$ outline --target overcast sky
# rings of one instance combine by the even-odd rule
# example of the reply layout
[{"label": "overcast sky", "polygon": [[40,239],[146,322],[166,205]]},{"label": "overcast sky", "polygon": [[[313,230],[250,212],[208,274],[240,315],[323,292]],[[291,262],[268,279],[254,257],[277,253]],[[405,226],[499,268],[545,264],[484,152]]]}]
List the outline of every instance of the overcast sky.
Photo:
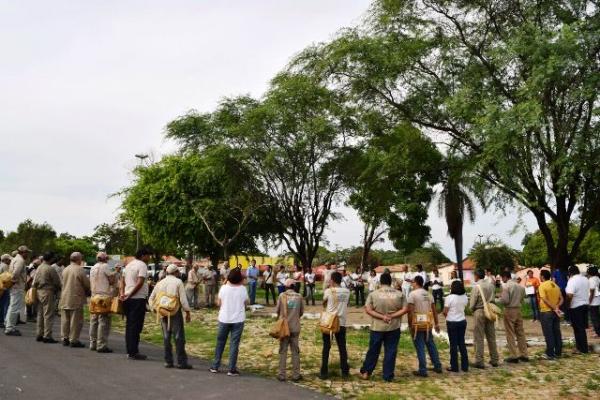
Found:
[{"label": "overcast sky", "polygon": [[[293,55],[312,43],[330,39],[340,28],[357,23],[368,7],[369,0],[141,1],[62,1],[2,1],[0,4],[0,205],[0,230],[13,230],[25,217],[40,222],[47,221],[58,231],[81,235],[90,234],[97,224],[114,221],[120,201],[107,197],[129,183],[136,153],[164,154],[174,150],[174,144],[163,141],[163,131],[167,122],[193,108],[210,112],[221,97],[245,93],[260,96],[275,73],[282,69]],[[492,214],[480,215],[475,225],[465,228],[465,244],[468,249],[480,234],[493,234],[518,248],[524,231],[509,235],[518,220],[512,211],[509,216]],[[353,211],[341,207],[345,220],[333,222],[327,236],[332,247],[356,245],[360,242],[361,225]],[[441,244],[447,254],[453,258],[452,242],[447,238],[445,226],[434,209],[430,218],[433,240]],[[525,226],[534,229],[533,219],[525,217]]]}]

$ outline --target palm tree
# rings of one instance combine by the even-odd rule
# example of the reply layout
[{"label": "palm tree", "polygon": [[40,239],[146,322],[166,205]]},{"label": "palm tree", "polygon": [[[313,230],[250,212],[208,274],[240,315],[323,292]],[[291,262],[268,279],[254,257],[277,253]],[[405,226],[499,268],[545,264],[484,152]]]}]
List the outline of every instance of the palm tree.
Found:
[{"label": "palm tree", "polygon": [[448,229],[448,234],[454,241],[456,256],[459,279],[463,282],[463,271],[462,267],[463,253],[463,227],[465,216],[472,224],[475,220],[476,215],[474,203],[471,197],[472,192],[468,186],[468,180],[460,169],[449,168],[446,172],[446,176],[442,183],[443,187],[439,195],[438,206],[439,215],[445,217]]}]

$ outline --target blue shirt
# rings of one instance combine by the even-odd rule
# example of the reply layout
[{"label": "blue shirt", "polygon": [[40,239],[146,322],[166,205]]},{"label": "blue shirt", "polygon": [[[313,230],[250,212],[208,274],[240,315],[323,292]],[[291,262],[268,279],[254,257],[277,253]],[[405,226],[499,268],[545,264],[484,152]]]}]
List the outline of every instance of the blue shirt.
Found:
[{"label": "blue shirt", "polygon": [[556,269],[552,274],[552,278],[553,278],[555,282],[560,288],[563,292],[565,290],[567,285],[568,279],[565,273],[558,269]]},{"label": "blue shirt", "polygon": [[247,270],[246,275],[249,280],[256,281],[258,278],[259,273],[259,269],[256,267],[254,267],[250,266]]}]

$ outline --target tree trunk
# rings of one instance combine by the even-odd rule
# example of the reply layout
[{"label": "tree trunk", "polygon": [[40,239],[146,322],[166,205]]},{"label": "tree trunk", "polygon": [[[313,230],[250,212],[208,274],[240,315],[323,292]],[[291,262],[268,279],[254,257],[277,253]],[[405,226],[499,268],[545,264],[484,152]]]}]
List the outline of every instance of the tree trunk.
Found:
[{"label": "tree trunk", "polygon": [[458,278],[464,283],[462,262],[463,260],[463,238],[462,229],[460,229],[456,236],[454,240],[456,257],[457,261]]}]

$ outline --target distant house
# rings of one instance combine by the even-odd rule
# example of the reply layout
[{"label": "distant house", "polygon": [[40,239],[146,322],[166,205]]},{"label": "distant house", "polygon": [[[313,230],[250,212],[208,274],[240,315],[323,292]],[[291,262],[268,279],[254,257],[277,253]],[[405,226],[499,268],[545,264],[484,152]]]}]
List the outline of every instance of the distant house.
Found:
[{"label": "distant house", "polygon": [[[465,258],[462,263],[463,275],[463,279],[466,286],[470,285],[473,281],[473,274],[476,267],[476,262],[469,258]],[[441,277],[445,285],[449,285],[451,280],[451,271],[457,271],[457,263],[448,263],[438,266],[438,270]]]}]

